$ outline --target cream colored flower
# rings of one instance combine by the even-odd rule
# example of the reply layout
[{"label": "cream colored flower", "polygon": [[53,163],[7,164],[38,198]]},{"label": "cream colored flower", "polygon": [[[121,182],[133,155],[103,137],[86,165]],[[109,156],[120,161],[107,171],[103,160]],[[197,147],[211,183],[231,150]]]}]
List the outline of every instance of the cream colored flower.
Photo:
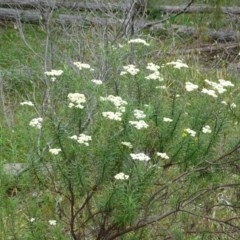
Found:
[{"label": "cream colored flower", "polygon": [[125,180],[129,179],[129,175],[127,175],[122,172],[121,172],[117,174],[113,177],[117,180]]},{"label": "cream colored flower", "polygon": [[140,43],[146,46],[147,46],[151,45],[144,40],[139,38],[135,39],[132,39],[128,41],[129,45],[131,43]]}]

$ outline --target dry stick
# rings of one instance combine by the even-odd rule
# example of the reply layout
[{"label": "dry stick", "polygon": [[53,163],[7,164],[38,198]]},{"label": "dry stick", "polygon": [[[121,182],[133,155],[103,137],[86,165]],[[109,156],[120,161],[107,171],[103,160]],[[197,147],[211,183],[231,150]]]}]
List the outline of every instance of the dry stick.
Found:
[{"label": "dry stick", "polygon": [[171,210],[161,215],[157,215],[153,216],[150,218],[146,220],[145,219],[141,220],[138,221],[135,225],[131,227],[127,227],[127,228],[119,232],[114,234],[108,238],[106,239],[109,240],[113,240],[127,233],[135,231],[148,225],[152,224],[161,220],[168,217],[169,216],[174,214],[178,212],[179,211],[176,207],[176,209]]},{"label": "dry stick", "polygon": [[185,13],[186,10],[193,4],[194,0],[190,0],[190,2],[180,11],[175,14],[176,15],[171,15],[166,18],[159,21],[157,21],[145,24],[146,25],[143,25],[142,29],[151,27],[157,24],[159,24],[165,22],[171,18],[174,18],[184,13]]},{"label": "dry stick", "polygon": [[8,109],[7,111],[6,104],[5,99],[6,101],[4,90],[4,81],[2,76],[0,73],[0,89],[1,103],[4,116],[6,123],[9,129],[10,127],[11,129],[12,125],[11,121],[9,121],[9,117],[7,115]]},{"label": "dry stick", "polygon": [[125,16],[125,18],[123,23],[124,31],[124,35],[127,36],[131,36],[133,35],[135,30],[134,27],[134,21],[137,14],[136,11],[137,11],[136,7],[137,5],[137,1],[139,0],[127,0],[129,1],[128,6],[128,10]]},{"label": "dry stick", "polygon": [[28,49],[37,57],[42,60],[43,60],[42,56],[41,56],[37,53],[26,39],[24,33],[23,34],[23,29],[21,19],[22,21],[21,16],[21,14],[16,13],[16,15],[13,15],[11,20],[15,20],[16,21],[17,29],[19,33],[21,38]]},{"label": "dry stick", "polygon": [[[213,7],[208,5],[200,4],[199,5],[195,5],[188,7],[185,11],[185,13],[206,13],[211,13],[215,11],[217,9]],[[169,13],[178,13],[184,10],[184,6],[158,6],[160,7],[156,9],[166,14]],[[222,7],[220,8],[223,14],[240,14],[240,8],[238,7]]]},{"label": "dry stick", "polygon": [[0,2],[0,6],[5,7],[9,7],[30,9],[40,7],[38,6],[45,7],[54,9],[63,8],[72,10],[89,11],[102,11],[106,12],[111,11],[123,11],[127,8],[125,4],[116,4],[112,3],[108,4],[98,2],[97,4],[93,2],[91,3],[86,2],[88,1],[80,2],[69,2],[65,0],[56,1],[42,0],[3,0]]},{"label": "dry stick", "polygon": [[[110,19],[103,18],[99,17],[88,17],[84,18],[81,16],[67,15],[63,14],[59,14],[56,18],[53,19],[53,24],[72,25],[76,25],[81,26],[84,24],[101,25],[105,26],[106,24],[111,25],[116,25],[123,21],[110,18]],[[146,27],[150,27],[150,31],[154,32],[158,30],[164,31],[168,33],[169,31],[173,31],[180,35],[188,35],[195,37],[199,37],[199,32],[196,28],[178,25],[173,24],[166,28],[165,24],[157,22],[151,22],[135,21],[139,26],[138,31]],[[26,22],[39,23],[41,20],[41,16],[40,12],[33,11],[29,11],[19,10],[10,9],[8,10],[0,8],[0,19],[4,19],[10,21],[14,21],[17,19],[22,22]],[[210,40],[215,41],[237,41],[240,37],[240,33],[237,31],[217,31],[213,29],[207,29],[203,32]],[[119,31],[116,35],[115,40],[112,41],[113,44],[119,36],[122,31],[120,28]],[[163,19],[159,22],[164,21]],[[10,11],[10,13],[7,12]]]},{"label": "dry stick", "polygon": [[231,43],[233,44],[225,43],[227,44],[211,45],[210,45],[202,47],[186,49],[178,50],[170,52],[167,52],[167,54],[171,55],[186,54],[201,53],[206,52],[210,52],[210,53],[221,50],[227,50],[231,49],[238,48],[240,47],[240,44],[238,43]]},{"label": "dry stick", "polygon": [[[55,10],[60,8],[71,9],[69,10],[90,11],[113,12],[126,11],[128,5],[124,4],[104,3],[84,2],[85,3],[79,2],[68,2],[65,0],[58,0],[57,2],[45,0],[1,0],[0,5],[2,7],[10,7],[24,9],[34,9],[40,6],[45,7],[49,7]],[[212,13],[215,9],[214,7],[204,4],[198,4],[196,5],[192,5],[186,8],[186,6],[156,6],[155,9],[160,11],[165,14],[172,13],[170,14],[182,12],[187,13]],[[240,14],[240,7],[233,6],[235,7],[220,7],[222,13],[227,14],[232,14],[236,15]]]},{"label": "dry stick", "polygon": [[[235,229],[240,230],[240,227],[233,224],[229,223],[229,219],[223,220],[221,220],[211,217],[200,215],[187,210],[181,209],[180,207],[179,211],[184,212],[197,217],[204,219],[210,220],[221,224],[225,224]],[[231,217],[230,220],[232,219]]]}]

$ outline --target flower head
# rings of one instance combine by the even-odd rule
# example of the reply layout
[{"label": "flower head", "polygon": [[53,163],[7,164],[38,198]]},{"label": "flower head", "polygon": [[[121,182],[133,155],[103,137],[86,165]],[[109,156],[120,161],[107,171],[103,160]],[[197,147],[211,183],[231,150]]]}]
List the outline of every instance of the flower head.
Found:
[{"label": "flower head", "polygon": [[208,95],[213,97],[215,98],[219,97],[215,94],[217,93],[213,90],[209,90],[205,88],[203,88],[201,92]]},{"label": "flower head", "polygon": [[120,112],[113,112],[110,111],[106,112],[102,112],[103,117],[107,118],[111,120],[120,121],[122,120],[121,115],[122,117],[122,113]]},{"label": "flower head", "polygon": [[207,125],[203,127],[202,130],[203,133],[211,133],[212,132],[210,127],[211,126]]},{"label": "flower head", "polygon": [[29,220],[32,224],[36,219],[32,217],[32,218],[29,219]]},{"label": "flower head", "polygon": [[70,100],[69,107],[70,108],[77,108],[82,109],[85,107],[82,104],[86,102],[86,98],[84,94],[76,93],[69,93],[68,96],[69,102]]},{"label": "flower head", "polygon": [[54,226],[57,224],[56,220],[50,220],[48,221],[49,225]]},{"label": "flower head", "polygon": [[146,161],[146,162],[150,160],[150,157],[148,156],[144,153],[135,153],[137,154],[131,153],[130,155],[133,160]]},{"label": "flower head", "polygon": [[92,139],[92,137],[88,135],[86,135],[82,133],[78,135],[79,136],[75,135],[71,136],[70,139],[72,139],[76,141],[80,144],[82,144],[86,146],[89,146],[89,141],[93,140]]},{"label": "flower head", "polygon": [[110,95],[106,97],[100,97],[100,100],[103,101],[108,101],[112,103],[117,109],[120,112],[125,112],[125,105],[129,104],[119,96],[116,96]]},{"label": "flower head", "polygon": [[160,68],[161,67],[153,63],[148,63],[146,69],[147,69],[154,72],[158,71]]},{"label": "flower head", "polygon": [[128,73],[133,76],[135,76],[140,70],[138,68],[137,69],[135,65],[131,64],[130,65],[124,66],[123,65],[123,69],[126,71],[122,71],[120,74],[120,75],[124,75]]},{"label": "flower head", "polygon": [[81,62],[73,62],[74,65],[80,70],[85,69],[89,69],[90,71],[94,71],[93,67],[92,69],[91,66],[89,64]]},{"label": "flower head", "polygon": [[97,85],[102,85],[103,84],[102,80],[92,79],[91,82],[95,83]]},{"label": "flower head", "polygon": [[183,135],[185,136],[187,134],[191,136],[191,137],[195,137],[196,136],[196,132],[193,130],[189,128],[185,128],[187,129],[184,129],[184,131]]},{"label": "flower head", "polygon": [[142,119],[146,117],[146,115],[142,110],[134,109],[134,115],[136,119]]},{"label": "flower head", "polygon": [[173,65],[174,68],[179,69],[184,68],[188,68],[188,65],[184,63],[180,60],[179,59],[175,62],[176,61],[173,61],[165,64],[168,65]]},{"label": "flower head", "polygon": [[220,94],[221,94],[227,91],[223,86],[222,84],[213,82],[208,80],[209,79],[205,79],[205,82],[209,85]]},{"label": "flower head", "polygon": [[222,79],[220,79],[218,80],[220,84],[224,87],[234,87],[234,84],[229,81]]},{"label": "flower head", "polygon": [[121,142],[121,144],[131,149],[132,148],[133,148],[132,144],[129,142]]},{"label": "flower head", "polygon": [[23,101],[25,102],[21,102],[20,105],[23,106],[25,105],[30,106],[34,106],[34,104],[30,101]]},{"label": "flower head", "polygon": [[156,80],[163,81],[164,79],[160,76],[160,72],[158,71],[154,71],[154,72],[145,77],[145,79],[150,80]]},{"label": "flower head", "polygon": [[168,88],[164,85],[160,86],[156,86],[156,89],[166,89]]},{"label": "flower head", "polygon": [[151,45],[144,40],[139,38],[135,39],[132,39],[128,41],[129,45],[131,43],[140,43],[146,46],[147,46]]},{"label": "flower head", "polygon": [[186,90],[189,92],[193,91],[197,89],[198,89],[198,85],[194,84],[190,82],[186,82],[185,85]]},{"label": "flower head", "polygon": [[158,157],[159,156],[164,159],[169,159],[169,156],[165,153],[158,152],[156,153]]},{"label": "flower head", "polygon": [[117,180],[125,180],[129,179],[129,175],[127,175],[122,172],[121,172],[117,174],[113,177]]},{"label": "flower head", "polygon": [[45,75],[52,77],[54,77],[62,75],[63,71],[61,70],[56,70],[52,69],[51,71],[47,71],[43,72],[45,73]]},{"label": "flower head", "polygon": [[232,109],[236,108],[237,105],[235,103],[231,103],[230,105],[230,109]]},{"label": "flower head", "polygon": [[139,130],[140,129],[144,128],[148,128],[149,125],[143,120],[138,120],[140,121],[129,121],[129,123],[135,127],[135,128]]},{"label": "flower head", "polygon": [[49,152],[54,155],[58,155],[58,153],[62,151],[60,148],[51,148],[50,147]]},{"label": "flower head", "polygon": [[171,122],[174,121],[170,118],[164,117],[163,120],[165,122]]},{"label": "flower head", "polygon": [[41,129],[42,127],[43,118],[39,117],[41,118],[35,118],[30,121],[29,126],[31,126],[37,129]]}]

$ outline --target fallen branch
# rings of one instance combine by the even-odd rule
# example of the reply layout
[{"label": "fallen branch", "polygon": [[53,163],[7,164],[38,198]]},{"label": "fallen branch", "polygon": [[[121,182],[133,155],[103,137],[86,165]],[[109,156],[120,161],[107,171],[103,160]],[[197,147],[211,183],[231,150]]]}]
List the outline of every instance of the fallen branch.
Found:
[{"label": "fallen branch", "polygon": [[2,8],[0,8],[0,20],[7,21],[17,21],[35,23],[39,23],[39,22],[41,19],[41,15],[40,11],[21,10]]},{"label": "fallen branch", "polygon": [[[86,24],[107,25],[105,24],[110,25],[119,23],[117,20],[109,18],[97,17],[90,17],[84,16],[84,17],[77,15],[73,15],[59,14],[58,16],[52,19],[53,22],[60,23],[63,25],[81,25]],[[42,15],[40,11],[11,9],[1,8],[0,9],[0,20],[7,21],[17,21],[31,23],[36,24],[40,23],[42,19]]]},{"label": "fallen branch", "polygon": [[[173,24],[171,25],[167,25],[162,23],[154,25],[154,22],[147,21],[136,21],[136,25],[140,30],[144,28],[148,29],[154,33],[158,32],[165,33],[166,35],[170,34],[175,33],[181,36],[186,36],[198,38],[203,34],[209,41],[230,42],[236,42],[239,40],[240,32],[238,31],[231,31],[208,29],[201,31],[194,27],[189,27],[182,25],[177,25]],[[119,25],[120,28],[123,20],[119,20],[107,17],[96,17],[76,15],[59,14],[51,20],[53,24],[56,23],[63,25],[76,25],[81,26],[85,24],[105,26],[108,25]],[[42,16],[40,11],[21,10],[13,9],[0,8],[0,20],[11,21],[16,21],[27,22],[37,24],[42,21]]]},{"label": "fallen branch", "polygon": [[81,2],[68,2],[64,0],[57,1],[53,0],[2,0],[0,3],[0,7],[7,7],[23,9],[27,9],[52,8],[50,9],[64,8],[73,10],[77,10],[84,11],[82,10],[94,11],[98,10],[106,12],[113,11],[125,11],[126,9],[126,5],[124,4],[108,4],[92,2],[93,3]]},{"label": "fallen branch", "polygon": [[[211,13],[215,11],[217,9],[213,7],[208,5],[192,5],[185,9],[184,13]],[[183,6],[156,6],[155,10],[160,11],[165,14],[169,14],[181,12],[183,11],[185,7]],[[240,14],[240,7],[221,7],[221,12],[223,13],[230,14],[228,13],[235,14]]]},{"label": "fallen branch", "polygon": [[201,32],[201,31],[194,27],[190,27],[182,25],[178,25],[174,24],[166,26],[165,24],[159,24],[153,25],[150,29],[151,32],[155,32],[155,33],[159,31],[161,32],[165,32],[166,34],[173,33],[173,32],[181,36],[189,36],[193,37],[198,38],[202,35],[203,35],[210,41],[229,42],[234,42],[239,40],[240,36],[240,32],[238,31],[234,31],[207,29]]},{"label": "fallen branch", "polygon": [[[38,9],[39,7],[54,8],[52,9],[62,8],[84,11],[84,10],[91,11],[96,11],[98,10],[106,12],[111,11],[126,11],[127,7],[126,4],[115,4],[111,3],[111,4],[91,2],[70,2],[63,0],[57,0],[59,1],[51,0],[1,0],[0,7],[7,7],[25,9]],[[180,12],[189,13],[211,13],[215,11],[215,7],[204,4],[192,4],[186,8],[186,5],[178,6],[154,6],[154,10],[159,11],[165,14],[175,14]],[[222,13],[231,14],[240,14],[240,7],[220,7]]]},{"label": "fallen branch", "polygon": [[237,48],[240,48],[240,44],[239,43],[235,43],[229,44],[230,43],[227,43],[223,44],[211,45],[200,47],[187,49],[183,49],[172,52],[168,52],[169,55],[189,54],[202,53],[207,53],[205,52],[212,53],[217,51],[221,51],[224,50],[224,51]]}]

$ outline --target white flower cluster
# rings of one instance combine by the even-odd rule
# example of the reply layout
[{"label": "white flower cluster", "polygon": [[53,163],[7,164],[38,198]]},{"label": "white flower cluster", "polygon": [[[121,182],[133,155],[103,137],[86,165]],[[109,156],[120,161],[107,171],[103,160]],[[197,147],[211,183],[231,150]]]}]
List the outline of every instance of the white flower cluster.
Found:
[{"label": "white flower cluster", "polygon": [[36,218],[31,217],[29,220],[32,224],[35,220],[36,222]]},{"label": "white flower cluster", "polygon": [[136,119],[143,119],[147,116],[146,115],[142,110],[134,109],[134,115]]},{"label": "white flower cluster", "polygon": [[160,76],[160,72],[158,71],[156,71],[152,73],[145,77],[145,79],[150,80],[156,80],[163,81],[164,79]]},{"label": "white flower cluster", "polygon": [[185,128],[187,129],[184,129],[184,133],[187,134],[188,134],[192,137],[195,137],[196,136],[196,132],[193,130],[189,128]]},{"label": "white flower cluster", "polygon": [[129,124],[133,126],[137,129],[148,128],[149,125],[143,120],[141,119],[143,119],[147,116],[146,115],[143,111],[138,109],[134,109],[134,115],[137,120],[138,118],[138,121],[129,121]]},{"label": "white flower cluster", "polygon": [[227,91],[228,90],[224,88],[223,85],[222,85],[219,83],[214,82],[207,79],[203,80],[209,85],[220,94],[221,94]]},{"label": "white flower cluster", "polygon": [[170,118],[164,117],[163,120],[165,122],[171,122],[174,121]]},{"label": "white flower cluster", "polygon": [[56,70],[52,69],[51,71],[47,71],[43,72],[45,73],[45,75],[52,77],[61,76],[63,72],[62,70]]},{"label": "white flower cluster", "polygon": [[215,91],[210,89],[203,88],[201,92],[208,95],[213,97],[216,98],[218,97]]},{"label": "white flower cluster", "polygon": [[207,125],[203,127],[202,130],[203,133],[211,133],[212,132],[210,127],[211,126]]},{"label": "white flower cluster", "polygon": [[56,220],[50,220],[48,221],[49,225],[54,226],[56,226],[57,222]]},{"label": "white flower cluster", "polygon": [[160,86],[156,86],[156,89],[166,89],[168,88],[164,85]]},{"label": "white flower cluster", "polygon": [[144,128],[148,128],[149,125],[143,120],[138,120],[140,121],[129,121],[129,123],[135,127],[135,128],[139,130]]},{"label": "white flower cluster", "polygon": [[29,126],[33,127],[37,129],[41,129],[42,127],[43,118],[39,117],[41,118],[35,118],[30,121]]},{"label": "white flower cluster", "polygon": [[113,112],[109,111],[107,112],[102,112],[103,117],[107,118],[111,120],[120,121],[122,120],[121,115],[122,117],[122,112]]},{"label": "white flower cluster", "polygon": [[82,133],[80,134],[78,135],[80,136],[74,135],[69,138],[72,139],[76,141],[80,144],[82,144],[86,146],[89,146],[89,141],[93,140],[92,139],[92,137],[88,135],[86,135]]},{"label": "white flower cluster", "polygon": [[74,65],[80,70],[85,69],[89,69],[90,71],[94,71],[93,67],[92,69],[91,66],[89,64],[81,62],[73,62]]},{"label": "white flower cluster", "polygon": [[112,103],[113,103],[113,104],[117,109],[117,110],[121,112],[125,112],[125,105],[129,104],[126,102],[128,101],[123,100],[120,96],[116,96],[110,95],[106,97],[100,97],[100,100],[103,101],[108,101]]},{"label": "white flower cluster", "polygon": [[218,80],[220,84],[224,87],[234,87],[234,84],[229,81],[222,79],[220,79]]},{"label": "white flower cluster", "polygon": [[190,82],[186,82],[185,85],[186,90],[189,92],[193,91],[197,89],[198,89],[199,86]]},{"label": "white flower cluster", "polygon": [[135,39],[132,39],[128,41],[129,45],[131,43],[140,43],[146,46],[147,46],[151,45],[144,40],[139,38]]},{"label": "white flower cluster", "polygon": [[147,69],[151,71],[155,71],[154,72],[159,70],[160,68],[161,67],[153,63],[148,63],[146,69]]},{"label": "white flower cluster", "polygon": [[129,175],[127,175],[122,172],[121,172],[117,174],[113,177],[117,180],[125,180],[129,179]]},{"label": "white flower cluster", "polygon": [[102,112],[103,117],[110,119],[110,120],[121,121],[122,119],[121,117],[123,112],[125,112],[125,105],[129,104],[125,101],[119,96],[116,96],[110,95],[106,97],[100,97],[100,100],[103,101],[108,101],[112,103],[116,107],[117,111],[118,112],[113,112],[109,111],[105,112]]},{"label": "white flower cluster", "polygon": [[165,64],[168,65],[173,65],[173,68],[179,69],[184,68],[188,68],[188,65],[184,63],[180,60],[179,59],[176,61],[177,62],[173,61]]},{"label": "white flower cluster", "polygon": [[159,156],[164,159],[169,159],[169,156],[165,153],[158,152],[156,153],[158,157]]},{"label": "white flower cluster", "polygon": [[154,71],[146,77],[145,78],[145,79],[150,80],[156,80],[163,81],[163,79],[160,75],[159,68],[160,68],[159,66],[154,64],[155,63],[148,63],[147,67],[145,68],[151,71]]},{"label": "white flower cluster", "polygon": [[95,83],[97,85],[102,85],[103,84],[102,80],[94,79],[92,79],[91,82]]},{"label": "white flower cluster", "polygon": [[57,70],[51,69],[53,70],[44,72],[45,74],[46,75],[50,77],[51,77],[52,82],[55,82],[56,78],[57,77],[62,75],[63,71],[61,70]]},{"label": "white flower cluster", "polygon": [[131,64],[130,65],[124,66],[123,65],[123,69],[126,71],[121,71],[120,75],[124,75],[128,73],[133,76],[135,76],[140,70],[138,68],[137,69],[135,65]]},{"label": "white flower cluster", "polygon": [[137,154],[131,153],[130,155],[133,160],[146,161],[146,162],[150,160],[150,157],[148,156],[144,153],[135,153]]},{"label": "white flower cluster", "polygon": [[69,93],[68,96],[69,102],[70,100],[69,107],[70,108],[77,108],[82,109],[85,107],[82,104],[86,102],[86,98],[84,94],[76,93]]},{"label": "white flower cluster", "polygon": [[132,144],[129,142],[121,142],[121,144],[131,149],[133,148]]},{"label": "white flower cluster", "polygon": [[63,151],[59,148],[50,148],[49,151],[52,155],[58,155],[59,153],[59,152]]},{"label": "white flower cluster", "polygon": [[227,91],[226,87],[232,87],[235,85],[229,81],[223,79],[219,79],[218,82],[219,83],[211,81],[207,79],[204,79],[205,83],[206,83],[214,89],[209,89],[203,88],[201,92],[213,97],[216,98],[218,97],[216,93],[216,92],[220,94],[221,94]]},{"label": "white flower cluster", "polygon": [[238,106],[234,103],[232,103],[231,105],[230,103],[230,108],[231,110],[237,107]]},{"label": "white flower cluster", "polygon": [[34,106],[34,104],[30,101],[23,101],[25,102],[21,102],[20,105],[23,106],[25,105],[30,106]]}]

